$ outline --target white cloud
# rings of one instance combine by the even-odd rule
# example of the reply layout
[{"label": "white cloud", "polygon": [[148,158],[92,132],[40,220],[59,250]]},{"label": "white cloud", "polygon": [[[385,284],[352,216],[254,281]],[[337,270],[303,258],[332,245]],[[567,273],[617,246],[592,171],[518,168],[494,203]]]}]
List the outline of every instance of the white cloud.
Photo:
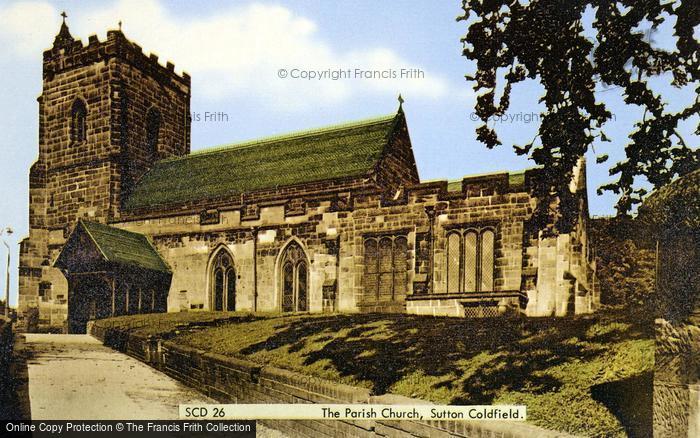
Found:
[{"label": "white cloud", "polygon": [[[437,73],[403,58],[392,50],[380,47],[360,48],[347,52],[337,50],[320,35],[314,22],[281,6],[255,3],[245,6],[227,8],[212,16],[192,19],[176,17],[157,0],[121,0],[109,6],[91,10],[81,9],[74,11],[69,18],[70,31],[86,43],[88,34],[97,33],[102,40],[107,29],[114,29],[118,20],[122,19],[124,31],[128,38],[142,46],[144,51],[157,53],[162,63],[170,59],[179,71],[185,70],[192,75],[194,91],[210,99],[227,99],[240,95],[248,95],[271,107],[292,110],[336,104],[354,97],[377,94],[395,96],[399,91],[410,98],[441,98],[449,95],[447,81]],[[22,2],[11,5],[0,13],[0,40],[11,45],[16,56],[35,53],[50,44],[57,29],[57,10],[46,2]],[[349,79],[335,80],[280,79],[277,72],[280,68],[318,70],[337,69],[353,71]],[[354,79],[355,68],[372,71],[391,69],[398,73],[404,68],[418,68],[424,70],[424,77],[415,79]],[[37,26],[26,26],[31,22],[41,23]]]},{"label": "white cloud", "polygon": [[41,1],[26,1],[8,5],[0,10],[0,42],[7,52],[1,52],[3,57],[8,56],[25,56],[40,55],[42,51],[50,46],[57,30],[56,19],[58,12],[51,4]]}]

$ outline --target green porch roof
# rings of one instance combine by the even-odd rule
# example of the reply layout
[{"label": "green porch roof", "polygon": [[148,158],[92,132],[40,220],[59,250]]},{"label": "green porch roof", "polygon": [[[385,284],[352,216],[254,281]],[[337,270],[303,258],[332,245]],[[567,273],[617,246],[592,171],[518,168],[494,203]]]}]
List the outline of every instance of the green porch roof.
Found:
[{"label": "green porch roof", "polygon": [[186,156],[159,161],[138,183],[124,205],[128,209],[137,209],[224,197],[259,190],[346,177],[357,177],[369,174],[378,162],[400,115],[400,112],[377,118],[312,130],[304,131],[201,151]]},{"label": "green porch roof", "polygon": [[82,221],[78,224],[83,226],[90,237],[107,261],[119,264],[128,265],[150,270],[167,273],[171,272],[169,267],[161,257],[155,248],[144,235],[93,222]]}]

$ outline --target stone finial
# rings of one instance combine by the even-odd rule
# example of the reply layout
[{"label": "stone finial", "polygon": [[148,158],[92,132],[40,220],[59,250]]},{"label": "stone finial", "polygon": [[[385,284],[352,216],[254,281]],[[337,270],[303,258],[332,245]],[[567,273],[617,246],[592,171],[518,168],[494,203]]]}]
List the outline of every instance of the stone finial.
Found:
[{"label": "stone finial", "polygon": [[55,48],[64,48],[69,47],[74,43],[74,39],[70,33],[68,26],[66,22],[67,15],[64,10],[60,15],[63,19],[59,32],[55,38],[53,46]]},{"label": "stone finial", "polygon": [[399,111],[403,110],[402,109],[402,104],[404,103],[404,99],[401,94],[399,94],[397,99],[399,103]]}]

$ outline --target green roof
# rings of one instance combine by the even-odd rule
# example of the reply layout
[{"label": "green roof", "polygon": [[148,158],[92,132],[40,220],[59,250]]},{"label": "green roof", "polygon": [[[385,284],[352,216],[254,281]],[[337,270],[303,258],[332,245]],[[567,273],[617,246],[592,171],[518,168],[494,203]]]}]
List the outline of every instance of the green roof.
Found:
[{"label": "green roof", "polygon": [[84,221],[79,221],[84,227],[90,237],[100,251],[107,260],[115,263],[134,266],[154,271],[165,272],[171,272],[168,266],[150,242],[144,235],[97,223]]},{"label": "green roof", "polygon": [[190,201],[221,198],[253,191],[346,177],[358,177],[371,173],[379,160],[394,128],[397,117],[401,112],[383,117],[313,130],[304,131],[201,151],[186,156],[160,161],[139,181],[126,202],[126,209],[135,209],[184,203]]}]

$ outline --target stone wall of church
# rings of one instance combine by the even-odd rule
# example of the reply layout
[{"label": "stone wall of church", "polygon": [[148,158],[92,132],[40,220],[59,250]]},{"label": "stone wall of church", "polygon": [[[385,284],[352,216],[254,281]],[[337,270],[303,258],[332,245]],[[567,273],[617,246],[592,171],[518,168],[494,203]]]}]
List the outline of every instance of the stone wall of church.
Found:
[{"label": "stone wall of church", "polygon": [[[20,251],[19,312],[24,315],[29,307],[39,308],[39,323],[60,326],[66,314],[67,284],[62,274],[51,266],[76,220],[82,218],[107,223],[118,217],[124,186],[144,171],[145,165],[141,157],[145,148],[145,108],[149,102],[159,103],[162,115],[159,158],[189,153],[189,76],[175,74],[173,65],[159,66],[157,56],[146,56],[137,45],[130,42],[119,31],[109,31],[106,41],[100,41],[93,35],[86,46],[79,41],[65,40],[44,53],[42,94],[39,98],[39,157],[30,170],[29,237],[22,242]],[[81,100],[85,107],[85,138],[79,141],[71,136],[72,105]],[[122,135],[128,131],[131,138]]]},{"label": "stone wall of church", "polygon": [[[240,310],[279,311],[281,306],[280,256],[289,242],[297,242],[305,251],[309,268],[309,311],[408,311],[412,313],[463,316],[462,297],[451,297],[447,285],[447,234],[451,229],[488,226],[495,230],[494,272],[493,291],[512,293],[508,306],[518,306],[518,294],[531,298],[526,314],[563,314],[581,311],[567,307],[575,292],[571,285],[577,274],[572,267],[572,237],[567,234],[553,240],[531,238],[529,219],[536,203],[525,190],[508,188],[508,174],[466,179],[460,191],[447,192],[445,182],[419,184],[407,188],[398,199],[388,199],[376,188],[357,191],[328,200],[316,200],[311,194],[302,198],[290,198],[258,208],[254,217],[244,207],[209,211],[218,219],[209,225],[200,223],[203,215],[197,214],[126,221],[114,225],[150,236],[174,272],[168,305],[170,311],[212,309],[210,261],[215,252],[223,248],[231,253],[236,271],[236,308]],[[364,240],[367,236],[404,235],[407,239],[406,257],[407,267],[405,296],[397,297],[396,302],[376,302],[366,297]],[[323,299],[333,298],[332,305]]]}]

